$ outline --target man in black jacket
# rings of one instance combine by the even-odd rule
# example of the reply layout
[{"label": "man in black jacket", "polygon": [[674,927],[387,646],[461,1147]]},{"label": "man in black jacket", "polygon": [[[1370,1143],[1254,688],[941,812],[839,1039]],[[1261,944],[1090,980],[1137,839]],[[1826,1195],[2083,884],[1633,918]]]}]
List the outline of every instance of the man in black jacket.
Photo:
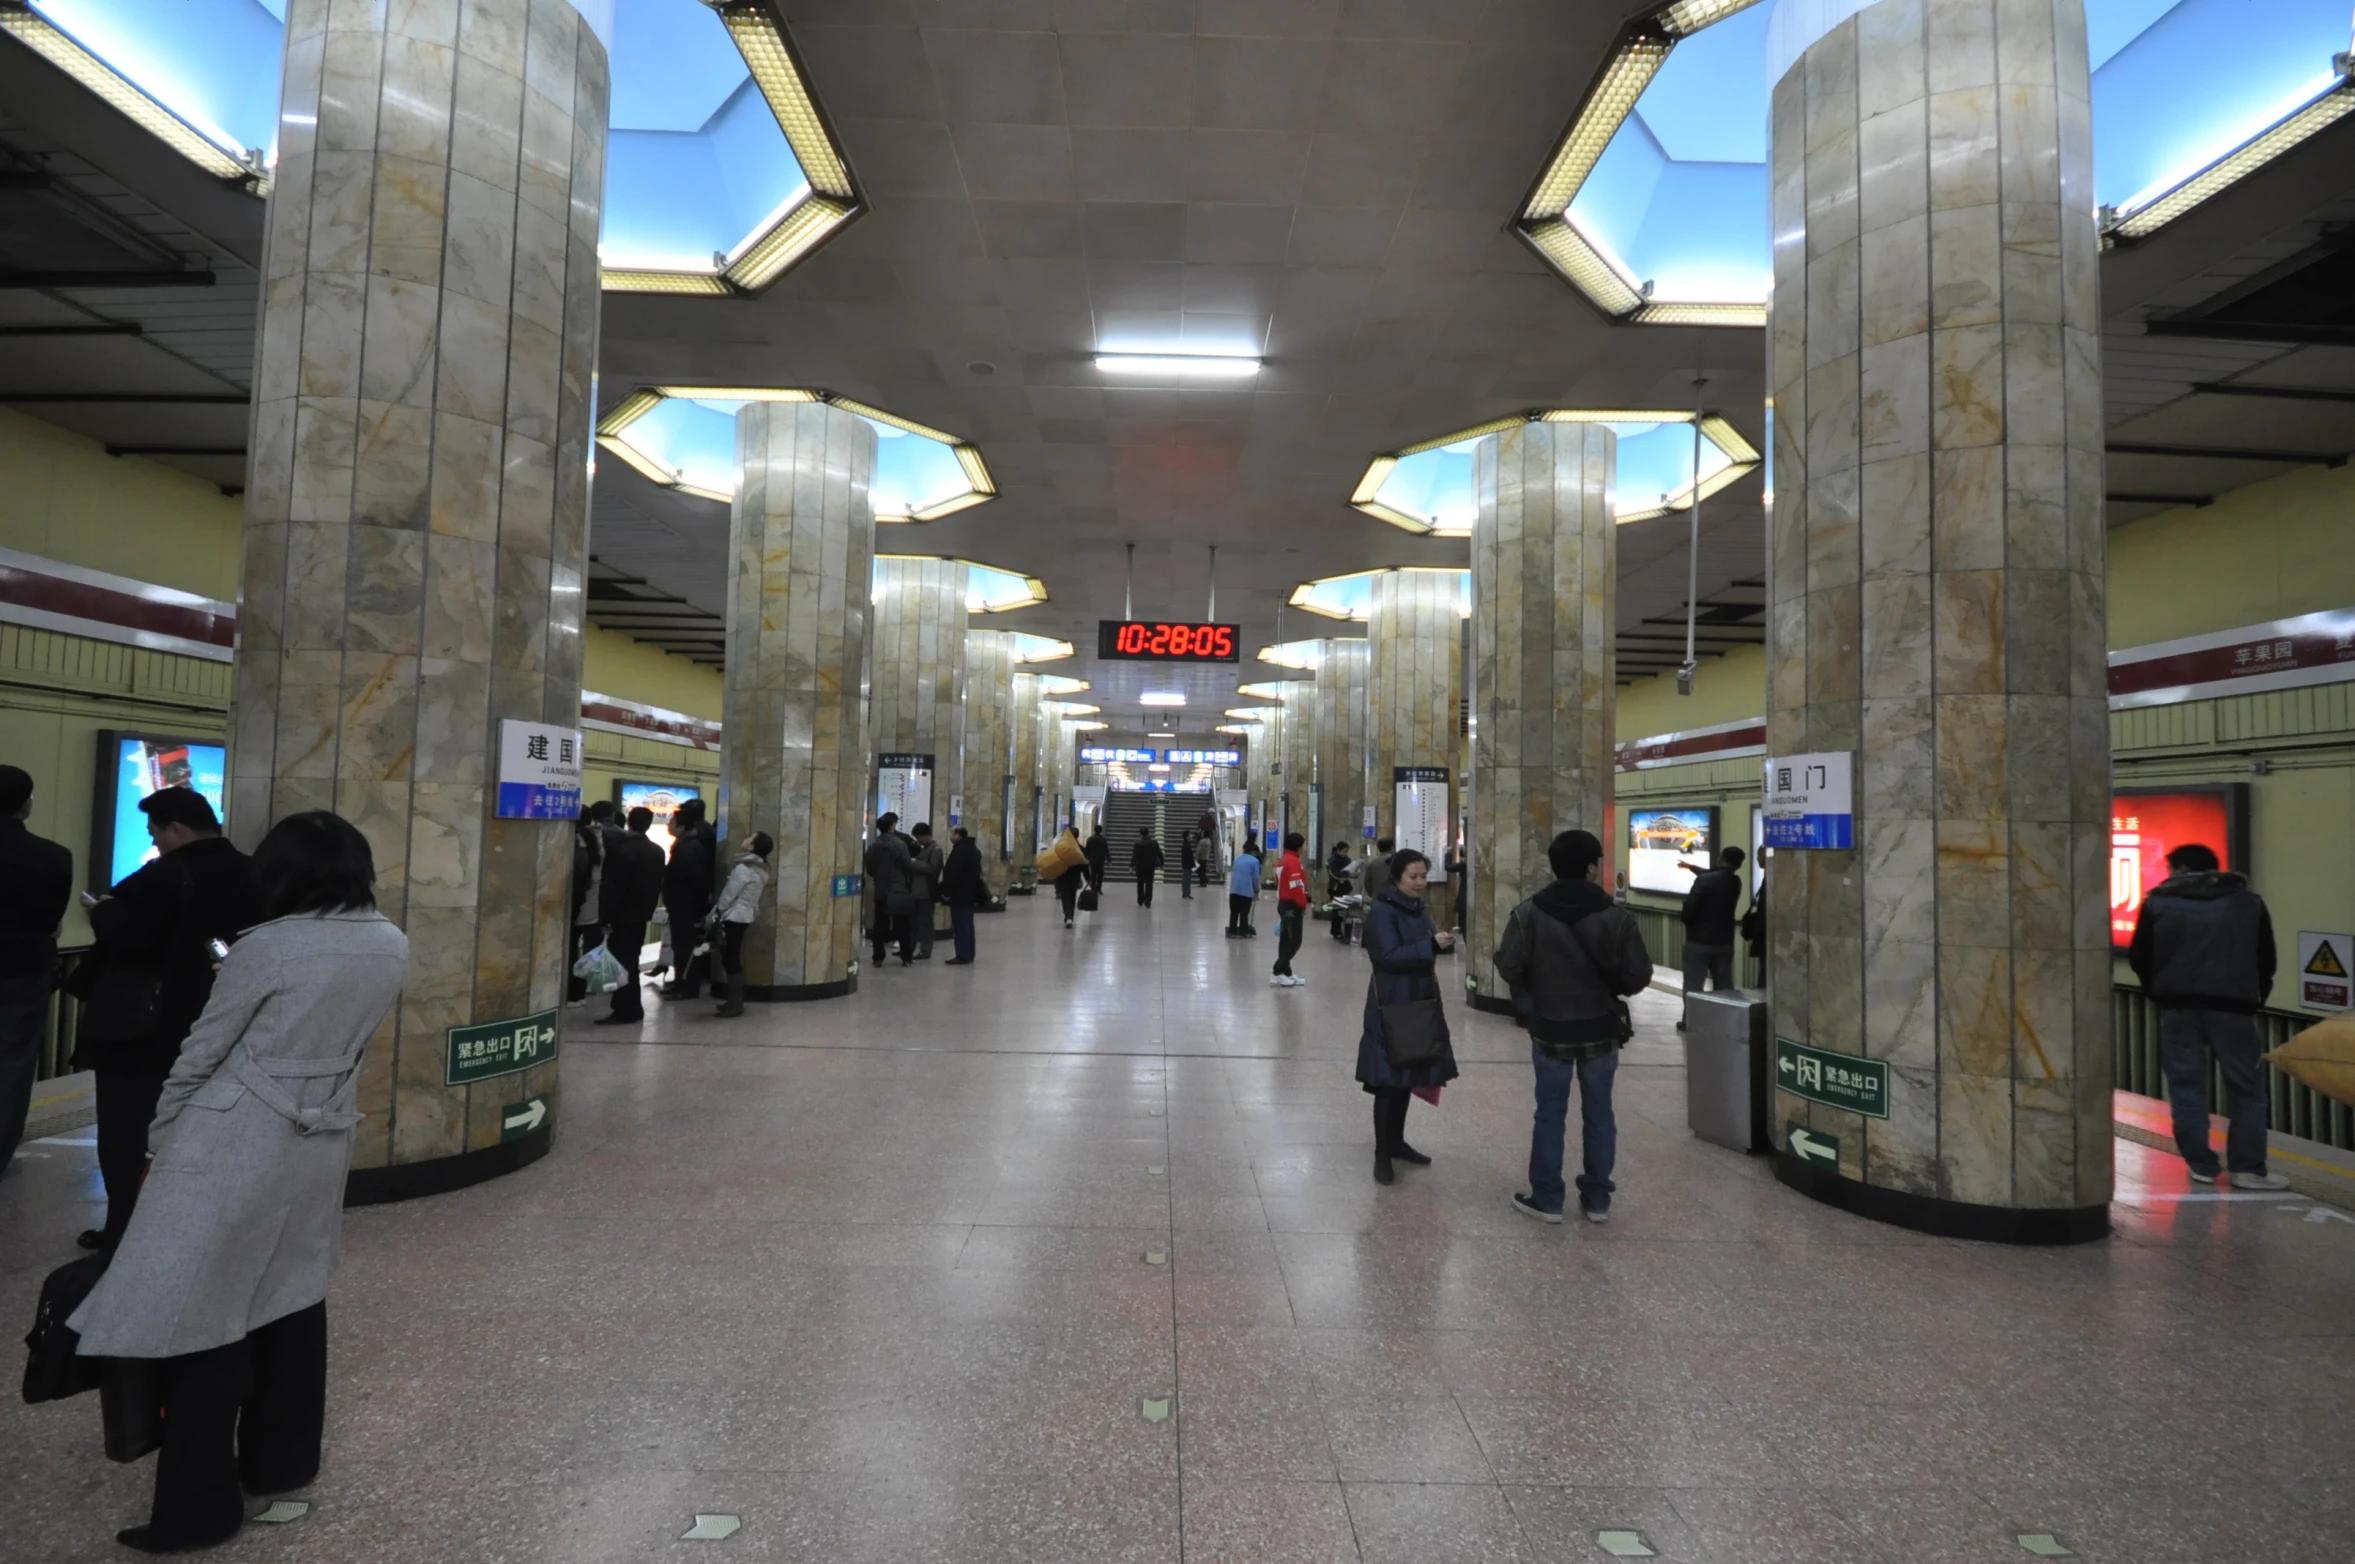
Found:
[{"label": "man in black jacket", "polygon": [[646,836],[653,822],[652,811],[642,806],[629,810],[626,831],[609,844],[601,890],[601,909],[607,921],[607,950],[625,969],[625,982],[615,990],[611,1012],[596,1019],[597,1025],[635,1023],[644,1020],[638,963],[646,928],[661,897],[666,867],[662,850]]},{"label": "man in black jacket", "polygon": [[663,881],[662,900],[668,914],[674,978],[660,990],[664,998],[699,998],[706,965],[694,953],[717,893],[717,835],[706,819],[704,800],[692,797],[677,804],[671,823],[673,842]]},{"label": "man in black jacket", "polygon": [[130,1220],[148,1154],[148,1131],[166,1078],[212,990],[217,963],[212,941],[227,943],[263,919],[260,898],[248,858],[226,839],[209,801],[190,788],[173,786],[151,794],[139,804],[159,855],[116,886],[90,908],[95,983],[114,987],[114,999],[131,992],[154,992],[153,1012],[122,1033],[92,1032],[91,1019],[111,1007],[101,1005],[85,1012],[74,1063],[95,1073],[98,1163],[109,1200],[106,1226],[81,1236],[84,1247],[113,1249]]},{"label": "man in black jacket", "polygon": [[1155,840],[1149,827],[1142,827],[1138,841],[1131,848],[1131,866],[1137,882],[1137,897],[1139,906],[1149,908],[1152,904],[1154,887],[1164,862],[1163,850]]},{"label": "man in black jacket", "polygon": [[5,1176],[24,1129],[45,1026],[56,963],[56,936],[72,890],[72,854],[65,847],[32,834],[27,827],[33,792],[33,778],[20,768],[0,764],[0,882],[8,891],[0,900],[0,1176]]},{"label": "man in black jacket", "polygon": [[2269,995],[2278,962],[2269,912],[2241,874],[2222,871],[2216,853],[2205,845],[2185,844],[2166,855],[2170,876],[2145,897],[2129,949],[2129,963],[2144,988],[2161,1007],[2159,1037],[2177,1144],[2196,1183],[2215,1184],[2220,1166],[2212,1145],[2207,1089],[2209,1055],[2214,1054],[2225,1085],[2229,1124],[2225,1163],[2233,1189],[2287,1189],[2289,1182],[2267,1169],[2268,1111],[2255,1015]]},{"label": "man in black jacket", "polygon": [[1087,861],[1089,885],[1100,894],[1109,865],[1110,847],[1100,822],[1093,827],[1084,845],[1084,853]]},{"label": "man in black jacket", "polygon": [[1567,1192],[1562,1174],[1566,1112],[1574,1078],[1582,1099],[1583,1170],[1576,1181],[1580,1208],[1590,1222],[1607,1222],[1614,1181],[1616,1129],[1612,1097],[1618,1050],[1626,1039],[1623,1000],[1647,988],[1653,969],[1633,916],[1600,883],[1603,844],[1590,832],[1570,829],[1554,837],[1547,854],[1556,879],[1511,913],[1494,965],[1511,989],[1517,1018],[1531,1036],[1536,1103],[1529,1168],[1530,1192],[1512,1196],[1513,1208],[1541,1221],[1561,1223]]},{"label": "man in black jacket", "polygon": [[952,842],[941,875],[939,893],[950,909],[955,954],[945,965],[973,965],[975,958],[975,917],[986,896],[981,853],[965,827],[952,828]]},{"label": "man in black jacket", "polygon": [[[1728,847],[1720,854],[1719,867],[1696,874],[1680,914],[1686,931],[1683,968],[1683,989],[1688,993],[1702,991],[1704,987],[1720,991],[1733,987],[1733,962],[1736,916],[1741,896],[1740,869],[1747,855],[1739,847]],[[1686,1020],[1680,1017],[1676,1030],[1686,1030]]]}]

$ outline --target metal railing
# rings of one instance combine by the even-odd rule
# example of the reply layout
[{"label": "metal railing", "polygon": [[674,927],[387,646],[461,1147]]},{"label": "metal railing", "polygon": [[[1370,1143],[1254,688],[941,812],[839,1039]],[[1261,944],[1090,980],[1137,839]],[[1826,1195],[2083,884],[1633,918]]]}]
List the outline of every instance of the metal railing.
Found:
[{"label": "metal railing", "polygon": [[[72,1073],[71,1060],[75,1049],[81,1004],[60,990],[52,993],[36,1060],[35,1081],[45,1080]],[[60,979],[71,973],[89,953],[89,946],[67,948],[60,952]]]}]

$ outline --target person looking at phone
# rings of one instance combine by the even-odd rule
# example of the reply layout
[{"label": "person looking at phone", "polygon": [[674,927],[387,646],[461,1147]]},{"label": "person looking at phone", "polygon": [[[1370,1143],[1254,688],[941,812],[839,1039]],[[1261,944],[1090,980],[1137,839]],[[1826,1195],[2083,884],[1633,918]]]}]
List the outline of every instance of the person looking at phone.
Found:
[{"label": "person looking at phone", "polygon": [[10,887],[10,895],[0,899],[0,1176],[5,1176],[25,1127],[43,1035],[56,960],[56,936],[71,894],[73,870],[70,850],[31,832],[27,826],[34,789],[32,777],[19,767],[0,764],[0,883]]},{"label": "person looking at phone", "polygon": [[88,907],[95,946],[69,986],[84,1003],[73,1064],[94,1071],[98,1162],[109,1205],[104,1227],[80,1234],[82,1247],[113,1249],[130,1221],[146,1162],[149,1122],[183,1043],[211,995],[218,963],[213,942],[229,942],[264,918],[249,858],[226,839],[210,803],[192,788],[170,787],[151,794],[139,804],[158,855]]}]

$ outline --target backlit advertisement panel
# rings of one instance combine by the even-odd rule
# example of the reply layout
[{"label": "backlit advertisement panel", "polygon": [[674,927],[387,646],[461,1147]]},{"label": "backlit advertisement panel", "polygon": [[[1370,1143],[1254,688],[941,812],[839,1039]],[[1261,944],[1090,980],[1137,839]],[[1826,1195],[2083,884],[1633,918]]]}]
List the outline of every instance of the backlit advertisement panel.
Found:
[{"label": "backlit advertisement panel", "polygon": [[2212,847],[2225,869],[2246,872],[2248,791],[2246,783],[2170,790],[2121,789],[2113,797],[2109,894],[2112,949],[2123,950],[2130,944],[2143,899],[2167,877],[2166,855],[2178,847],[2195,843]]},{"label": "backlit advertisement panel", "polygon": [[1710,867],[1717,845],[1718,809],[1714,805],[1629,810],[1628,812],[1628,871],[1630,888],[1680,896],[1689,893],[1694,873]]},{"label": "backlit advertisement panel", "polygon": [[225,816],[225,747],[219,742],[104,729],[98,736],[97,796],[93,813],[92,888],[103,892],[158,856],[138,804],[150,794],[168,787],[189,787],[207,799],[217,816]]},{"label": "backlit advertisement panel", "polygon": [[620,780],[615,783],[614,801],[624,824],[630,810],[644,806],[652,812],[654,820],[647,834],[649,839],[661,848],[667,858],[674,840],[670,826],[677,807],[688,800],[700,797],[699,789],[691,785],[667,782]]}]

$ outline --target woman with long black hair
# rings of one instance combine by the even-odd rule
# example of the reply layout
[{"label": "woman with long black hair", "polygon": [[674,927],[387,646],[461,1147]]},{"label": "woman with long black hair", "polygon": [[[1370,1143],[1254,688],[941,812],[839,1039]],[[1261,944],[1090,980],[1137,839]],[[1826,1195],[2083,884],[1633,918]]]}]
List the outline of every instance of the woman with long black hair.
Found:
[{"label": "woman with long black hair", "polygon": [[1362,942],[1372,965],[1356,1077],[1374,1099],[1375,1181],[1386,1186],[1394,1181],[1394,1161],[1427,1166],[1431,1159],[1407,1143],[1402,1132],[1413,1091],[1439,1087],[1459,1074],[1451,1047],[1444,1042],[1432,1057],[1410,1066],[1393,1066],[1384,1041],[1381,1007],[1440,998],[1435,972],[1437,953],[1453,948],[1453,935],[1434,930],[1423,899],[1428,877],[1429,859],[1413,849],[1402,849],[1389,858],[1389,879],[1367,914]]},{"label": "woman with long black hair", "polygon": [[408,941],[374,906],[372,851],[356,827],[327,810],[280,820],[250,861],[266,919],[236,940],[166,1083],[148,1136],[152,1160],[137,1208],[108,1269],[70,1320],[84,1356],[160,1360],[164,1432],[149,1523],[118,1532],[118,1542],[147,1553],[182,1551],[226,1541],[243,1523],[241,1491],[261,1496],[306,1487],[320,1468],[327,1370],[324,1298],[338,1252],[362,1052],[404,987]]}]

